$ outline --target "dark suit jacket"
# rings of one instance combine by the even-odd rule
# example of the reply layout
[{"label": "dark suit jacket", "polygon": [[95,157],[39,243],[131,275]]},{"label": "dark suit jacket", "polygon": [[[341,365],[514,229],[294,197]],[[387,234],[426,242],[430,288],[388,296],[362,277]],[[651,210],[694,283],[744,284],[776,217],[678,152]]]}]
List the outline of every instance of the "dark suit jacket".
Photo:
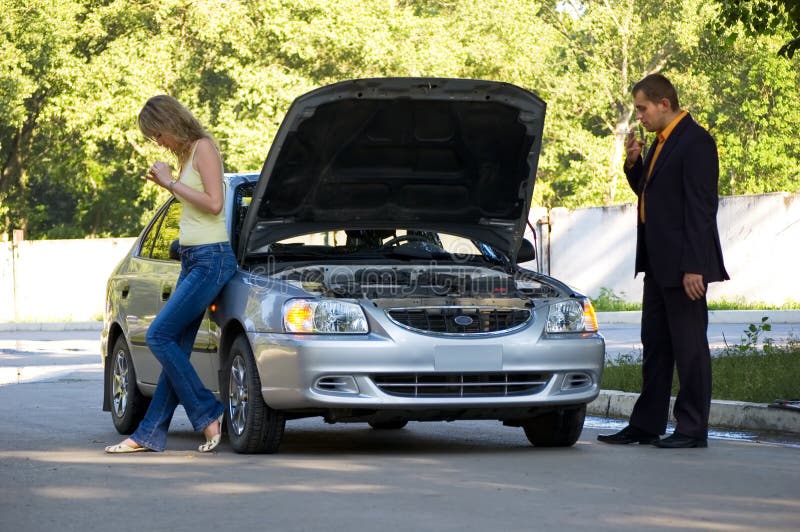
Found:
[{"label": "dark suit jacket", "polygon": [[[705,282],[721,281],[729,278],[724,266],[717,224],[719,163],[715,142],[708,132],[687,115],[676,125],[662,148],[649,179],[645,192],[645,207],[646,223],[638,222],[636,262],[635,273],[649,271],[661,287],[681,287],[684,273],[701,273]],[[624,171],[632,189],[640,196],[645,180],[645,170],[649,165],[654,152],[654,143],[643,162],[641,156],[633,167]]]}]

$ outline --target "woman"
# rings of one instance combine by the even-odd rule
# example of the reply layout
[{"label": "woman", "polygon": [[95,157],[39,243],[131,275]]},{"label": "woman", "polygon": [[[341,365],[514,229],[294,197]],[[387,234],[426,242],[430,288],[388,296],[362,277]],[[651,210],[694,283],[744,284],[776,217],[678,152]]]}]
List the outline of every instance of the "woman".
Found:
[{"label": "woman", "polygon": [[174,179],[168,163],[157,161],[148,170],[146,178],[167,189],[182,203],[179,238],[180,243],[181,271],[174,291],[147,331],[146,340],[148,347],[162,365],[162,371],[153,397],[146,414],[135,432],[122,443],[104,448],[107,453],[127,453],[145,451],[163,451],[166,446],[166,436],[176,405],[182,404],[195,430],[203,431],[206,441],[197,449],[201,452],[210,452],[219,445],[224,408],[202,383],[189,360],[193,344],[206,309],[213,301],[236,270],[236,260],[229,242],[223,209],[224,201],[223,168],[220,154],[213,140],[190,111],[170,96],[160,95],[149,99],[140,112],[138,122],[142,133],[173,153],[180,163],[180,174]]}]

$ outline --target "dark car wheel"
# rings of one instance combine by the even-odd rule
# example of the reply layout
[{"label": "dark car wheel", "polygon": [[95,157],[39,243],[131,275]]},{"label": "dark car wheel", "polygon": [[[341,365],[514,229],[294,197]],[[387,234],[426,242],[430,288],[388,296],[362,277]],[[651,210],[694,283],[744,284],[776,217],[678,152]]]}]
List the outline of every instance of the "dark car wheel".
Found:
[{"label": "dark car wheel", "polygon": [[579,407],[565,408],[554,411],[535,418],[522,425],[525,433],[531,444],[540,447],[568,447],[574,445],[582,431],[587,407],[583,405]]},{"label": "dark car wheel", "polygon": [[111,355],[109,372],[107,381],[109,398],[110,398],[112,420],[117,431],[121,434],[127,435],[132,433],[138,426],[146,412],[150,399],[142,395],[137,385],[135,372],[130,351],[124,337],[120,336],[116,341]]},{"label": "dark car wheel", "polygon": [[396,430],[404,428],[408,422],[407,420],[387,420],[389,421],[368,422],[369,426],[377,430]]},{"label": "dark car wheel", "polygon": [[281,441],[285,426],[285,418],[282,413],[269,407],[263,400],[260,380],[254,359],[247,338],[241,334],[233,343],[227,360],[224,383],[226,387],[224,396],[229,440],[234,451],[240,453],[273,453],[277,451]]}]

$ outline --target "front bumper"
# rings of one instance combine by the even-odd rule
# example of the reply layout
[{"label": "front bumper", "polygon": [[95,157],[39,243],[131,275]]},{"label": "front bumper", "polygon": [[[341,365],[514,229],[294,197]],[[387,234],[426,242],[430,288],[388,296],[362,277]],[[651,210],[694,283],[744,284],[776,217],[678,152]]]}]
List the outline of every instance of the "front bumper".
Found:
[{"label": "front bumper", "polygon": [[249,333],[249,337],[260,376],[264,400],[273,408],[283,410],[346,409],[395,410],[399,411],[469,409],[475,411],[469,417],[482,417],[481,410],[584,404],[593,401],[599,393],[605,350],[604,339],[598,334],[578,334],[549,337],[529,333],[477,339],[433,338],[402,331],[391,338],[374,333],[362,336],[320,336],[260,333]]}]

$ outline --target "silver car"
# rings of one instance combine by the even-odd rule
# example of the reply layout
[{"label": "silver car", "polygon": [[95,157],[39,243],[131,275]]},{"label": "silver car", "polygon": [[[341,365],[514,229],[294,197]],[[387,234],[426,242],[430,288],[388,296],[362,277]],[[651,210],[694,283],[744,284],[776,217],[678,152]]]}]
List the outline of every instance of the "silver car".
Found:
[{"label": "silver car", "polygon": [[[241,453],[277,452],[287,419],[320,416],[327,422],[363,422],[377,429],[401,429],[410,421],[492,419],[522,429],[534,446],[572,446],[581,434],[587,403],[598,396],[604,359],[604,345],[590,301],[562,282],[517,265],[534,259],[533,245],[523,239],[541,145],[546,103],[530,92],[506,83],[457,79],[388,78],[347,81],[320,88],[298,98],[287,113],[260,174],[227,175],[227,210],[231,240],[238,254],[239,270],[210,309],[195,342],[191,360],[204,382],[225,404],[225,422],[232,449]],[[161,208],[109,279],[102,348],[105,371],[104,405],[120,434],[135,430],[154,390],[161,369],[144,342],[147,327],[173,291],[180,267],[175,255],[180,203],[171,199]]]}]

